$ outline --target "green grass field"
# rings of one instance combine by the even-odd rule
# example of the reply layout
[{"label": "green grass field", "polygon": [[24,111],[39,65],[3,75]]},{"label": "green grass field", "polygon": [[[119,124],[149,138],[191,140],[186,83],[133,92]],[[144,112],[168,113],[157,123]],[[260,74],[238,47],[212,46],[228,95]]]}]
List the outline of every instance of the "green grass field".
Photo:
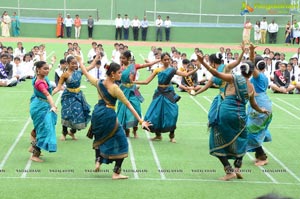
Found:
[{"label": "green grass field", "polygon": [[[0,129],[0,199],[19,198],[151,198],[254,198],[261,195],[273,192],[281,195],[296,198],[300,198],[300,171],[299,162],[300,156],[298,152],[300,135],[299,134],[300,106],[299,95],[285,95],[269,93],[273,103],[274,116],[270,128],[274,141],[264,145],[269,159],[269,165],[259,168],[255,166],[252,161],[254,154],[249,154],[244,157],[243,171],[244,179],[224,182],[218,180],[224,173],[222,166],[216,158],[209,155],[208,146],[207,112],[214,97],[219,91],[215,89],[211,89],[200,95],[193,97],[185,93],[176,92],[183,98],[178,102],[179,108],[179,117],[176,132],[177,144],[171,144],[168,140],[168,134],[164,135],[163,140],[159,142],[153,142],[149,141],[150,134],[139,128],[139,139],[128,138],[129,146],[129,157],[123,162],[123,174],[130,176],[129,180],[112,181],[111,178],[113,165],[103,165],[99,173],[92,172],[94,165],[94,152],[92,148],[92,141],[86,137],[86,129],[77,133],[78,141],[68,140],[64,142],[58,140],[58,151],[54,153],[43,152],[43,163],[30,162],[30,155],[27,151],[30,144],[29,134],[33,127],[29,112],[29,100],[32,94],[31,80],[27,80],[16,87],[10,88],[0,88],[1,104]],[[157,84],[157,78],[147,86],[141,86],[140,90],[146,101],[142,105],[142,112],[145,113],[151,101],[154,90]],[[93,107],[97,100],[96,89],[83,79],[82,84],[87,87],[83,91],[89,104]],[[58,61],[66,49],[66,45],[51,43],[46,43],[47,54],[56,54]],[[142,60],[140,55],[147,57],[150,47],[130,46],[139,64]],[[90,48],[90,44],[80,45],[85,56]],[[56,128],[58,139],[61,134],[61,125],[59,117]],[[140,79],[144,79],[149,75],[148,71],[141,71]],[[112,46],[104,45],[107,55],[111,54]],[[193,49],[183,48],[179,50],[190,55]],[[25,43],[24,45],[27,50],[36,43]],[[60,107],[59,93],[54,98]],[[7,46],[11,45],[15,47],[16,43],[3,42]],[[216,52],[212,49],[204,49],[205,53]],[[50,79],[54,79],[53,70],[50,75]]]}]

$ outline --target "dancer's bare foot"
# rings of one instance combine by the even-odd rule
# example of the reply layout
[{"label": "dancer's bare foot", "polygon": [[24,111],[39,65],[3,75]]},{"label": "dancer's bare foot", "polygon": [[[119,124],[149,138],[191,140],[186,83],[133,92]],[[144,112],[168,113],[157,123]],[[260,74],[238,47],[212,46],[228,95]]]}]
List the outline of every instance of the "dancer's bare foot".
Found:
[{"label": "dancer's bare foot", "polygon": [[162,140],[162,136],[156,136],[150,139],[152,141],[161,141]]},{"label": "dancer's bare foot", "polygon": [[66,140],[66,136],[64,135],[62,135],[60,139],[61,141],[65,141]]},{"label": "dancer's bare foot", "polygon": [[237,179],[243,179],[243,177],[240,171],[240,168],[235,168],[234,171],[236,175]]},{"label": "dancer's bare foot", "polygon": [[172,143],[176,143],[176,142],[175,138],[170,138],[170,142]]},{"label": "dancer's bare foot", "polygon": [[122,174],[113,173],[112,179],[114,180],[123,179],[128,179],[128,176],[120,175]]},{"label": "dancer's bare foot", "polygon": [[43,160],[38,157],[34,156],[32,156],[31,159],[32,161],[39,162],[43,162]]},{"label": "dancer's bare foot", "polygon": [[233,179],[237,177],[236,174],[237,173],[232,172],[234,173],[229,173],[224,176],[218,179],[220,180],[227,181],[231,179]]},{"label": "dancer's bare foot", "polygon": [[31,145],[28,149],[28,152],[32,153],[34,149]]},{"label": "dancer's bare foot", "polygon": [[100,162],[96,161],[95,168],[95,172],[99,172],[100,170],[100,166],[101,166]]},{"label": "dancer's bare foot", "polygon": [[129,138],[130,136],[130,130],[128,129],[129,130],[125,130],[126,137]]},{"label": "dancer's bare foot", "polygon": [[137,132],[135,131],[132,133],[134,134],[134,138],[138,138]]},{"label": "dancer's bare foot", "polygon": [[263,166],[268,164],[268,160],[258,160],[255,162],[255,166]]},{"label": "dancer's bare foot", "polygon": [[74,133],[69,132],[68,134],[72,139],[73,140],[77,140],[77,138],[76,138]]}]

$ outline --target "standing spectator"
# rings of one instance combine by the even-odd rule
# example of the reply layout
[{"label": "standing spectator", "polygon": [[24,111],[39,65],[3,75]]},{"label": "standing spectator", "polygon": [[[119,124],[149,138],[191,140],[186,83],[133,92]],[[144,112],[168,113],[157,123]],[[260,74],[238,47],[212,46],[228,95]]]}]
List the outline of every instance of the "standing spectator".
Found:
[{"label": "standing spectator", "polygon": [[118,38],[118,36],[121,41],[122,37],[122,30],[123,22],[120,14],[118,14],[116,19],[115,20],[116,31],[115,34],[115,40],[119,39]]},{"label": "standing spectator", "polygon": [[261,36],[260,23],[259,21],[256,21],[256,23],[254,27],[254,36],[255,44],[258,44],[261,39]]},{"label": "standing spectator", "polygon": [[133,19],[131,24],[133,29],[133,37],[135,41],[138,41],[139,31],[140,26],[141,24],[137,16],[135,16],[134,19]]},{"label": "standing spectator", "polygon": [[169,16],[167,16],[165,22],[164,21],[165,31],[166,41],[169,41],[170,39],[170,31],[172,24],[170,19]]},{"label": "standing spectator", "polygon": [[16,12],[14,12],[12,17],[11,20],[12,22],[11,26],[12,30],[12,34],[14,37],[18,37],[20,34],[20,25],[19,16],[17,16]]},{"label": "standing spectator", "polygon": [[149,24],[147,19],[145,15],[142,21],[141,20],[142,35],[142,41],[146,41],[147,36],[147,32]]},{"label": "standing spectator", "polygon": [[64,20],[64,22],[66,29],[67,38],[70,38],[71,36],[72,28],[73,20],[70,16],[70,14],[67,14],[67,16]]},{"label": "standing spectator", "polygon": [[155,23],[156,27],[156,41],[160,40],[161,42],[162,40],[162,28],[163,22],[160,15],[158,15],[158,16]]},{"label": "standing spectator", "polygon": [[296,43],[299,44],[300,36],[299,22],[298,24],[296,19],[294,20],[293,21],[292,29],[293,35],[292,33],[293,37],[293,45],[295,42],[296,39]]},{"label": "standing spectator", "polygon": [[124,15],[123,26],[124,36],[124,40],[128,40],[129,36],[129,31],[130,23],[130,19],[129,19],[127,14]]},{"label": "standing spectator", "polygon": [[64,20],[61,13],[59,13],[56,22],[57,20],[56,27],[56,37],[59,38],[63,38],[64,34]]},{"label": "standing spectator", "polygon": [[269,43],[272,44],[272,43],[276,44],[277,34],[278,30],[278,26],[274,21],[273,19],[272,22],[268,25],[269,39]]},{"label": "standing spectator", "polygon": [[292,36],[291,29],[292,29],[290,21],[288,21],[285,27],[285,41],[286,45],[290,45],[291,43]]},{"label": "standing spectator", "polygon": [[266,17],[263,17],[263,19],[260,23],[261,40],[261,43],[264,44],[266,43],[266,34],[268,27],[267,20],[266,22]]},{"label": "standing spectator", "polygon": [[244,24],[243,35],[243,41],[245,44],[249,44],[250,42],[250,37],[252,26],[252,25],[249,19],[248,18]]},{"label": "standing spectator", "polygon": [[80,38],[81,24],[81,20],[78,14],[75,16],[74,24],[75,26],[75,38],[78,39]]},{"label": "standing spectator", "polygon": [[5,37],[10,37],[10,27],[11,19],[7,12],[8,11],[4,11],[3,15],[2,16],[1,26],[2,30],[2,36]]},{"label": "standing spectator", "polygon": [[87,21],[88,29],[88,35],[89,39],[92,39],[93,35],[94,20],[91,15],[90,15]]}]

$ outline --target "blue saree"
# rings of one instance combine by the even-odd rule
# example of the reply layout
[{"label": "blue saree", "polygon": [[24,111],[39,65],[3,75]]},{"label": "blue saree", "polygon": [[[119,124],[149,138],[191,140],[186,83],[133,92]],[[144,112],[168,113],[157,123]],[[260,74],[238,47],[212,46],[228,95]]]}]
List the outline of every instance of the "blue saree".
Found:
[{"label": "blue saree", "polygon": [[115,104],[117,99],[111,96],[101,81],[99,81],[97,86],[98,92],[102,99],[98,101],[98,102],[95,106],[92,114],[91,125],[92,134],[94,135],[94,139],[93,148],[96,149],[100,149],[100,153],[103,158],[102,163],[110,164],[113,160],[126,158],[128,155],[128,145],[124,130],[118,122],[116,113],[114,109]]},{"label": "blue saree", "polygon": [[80,70],[75,70],[71,76],[67,79],[66,84],[67,87],[64,91],[61,98],[62,109],[61,112],[62,121],[62,125],[73,129],[77,129],[80,130],[85,128],[89,122],[91,117],[89,114],[90,114],[90,106],[86,101],[85,97],[80,89],[80,85],[81,81],[82,73]]},{"label": "blue saree", "polygon": [[17,16],[12,16],[11,19],[12,19],[11,26],[12,30],[12,34],[14,37],[18,37],[20,34],[20,24],[19,17]]},{"label": "blue saree", "polygon": [[[136,69],[134,64],[130,64],[126,69],[122,71],[121,82],[120,88],[123,92],[126,97],[134,108],[140,117],[141,117],[141,103],[144,100],[137,88],[136,85],[131,83],[131,79],[130,78],[131,76],[135,77],[136,73]],[[127,129],[138,126],[138,121],[133,115],[129,109],[120,101],[119,100],[117,111],[118,119],[120,123],[123,127],[125,129]]]},{"label": "blue saree", "polygon": [[246,105],[248,101],[248,90],[245,78],[239,75],[234,75],[234,80],[236,95],[225,96],[225,97],[220,106],[219,113],[219,118],[218,125],[214,127],[214,131],[210,132],[210,138],[209,142],[210,148],[210,154],[216,156],[226,157],[229,159],[234,159],[238,157],[242,157],[246,153],[247,141],[247,135],[246,122],[247,118],[246,113]]},{"label": "blue saree", "polygon": [[152,101],[146,113],[144,120],[149,122],[150,120],[153,125],[149,127],[151,132],[157,133],[161,133],[173,131],[176,129],[176,125],[178,117],[178,106],[176,102],[181,98],[175,93],[173,86],[170,83],[172,78],[176,73],[175,69],[171,67],[164,70],[160,70],[158,73],[158,87],[155,91]]},{"label": "blue saree", "polygon": [[[33,121],[35,132],[36,130],[36,146],[37,146],[42,149],[51,152],[56,152],[57,148],[56,136],[55,127],[57,120],[57,116],[55,112],[51,111],[50,112],[51,107],[47,100],[46,96],[35,88],[34,86],[37,79],[36,80],[36,76],[32,81],[32,84],[34,88],[34,93],[31,98],[30,103],[30,114]],[[48,85],[48,91],[51,95],[52,91],[48,78],[46,77],[45,79]]]}]

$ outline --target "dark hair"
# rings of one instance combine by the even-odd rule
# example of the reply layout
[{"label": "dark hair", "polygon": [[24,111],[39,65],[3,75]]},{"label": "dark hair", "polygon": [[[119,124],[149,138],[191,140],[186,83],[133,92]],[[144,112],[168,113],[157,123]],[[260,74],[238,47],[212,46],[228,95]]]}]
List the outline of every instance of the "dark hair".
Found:
[{"label": "dark hair", "polygon": [[71,63],[74,58],[75,60],[75,57],[73,56],[68,56],[66,60],[69,65]]},{"label": "dark hair", "polygon": [[217,53],[215,54],[211,54],[209,57],[209,61],[210,63],[221,64],[222,62],[222,57],[223,57],[221,53]]},{"label": "dark hair", "polygon": [[191,62],[187,59],[183,59],[182,62],[182,64],[189,64]]},{"label": "dark hair", "polygon": [[163,57],[167,55],[170,59],[171,58],[170,54],[167,52],[161,54],[161,59],[163,59]]},{"label": "dark hair", "polygon": [[32,58],[32,54],[28,53],[26,53],[23,58],[23,61],[25,61],[25,59],[28,55],[31,59]]},{"label": "dark hair", "polygon": [[65,64],[67,61],[65,59],[61,59],[60,62],[60,64]]},{"label": "dark hair", "polygon": [[266,65],[266,64],[263,57],[259,55],[258,54],[255,58],[255,65],[258,69],[259,70],[261,71],[265,69]]},{"label": "dark hair", "polygon": [[123,51],[123,56],[127,58],[128,59],[132,58],[130,57],[132,56],[130,51],[128,50],[124,52]]},{"label": "dark hair", "polygon": [[14,57],[14,60],[18,60],[21,61],[20,57]]},{"label": "dark hair", "polygon": [[9,55],[6,53],[2,54],[1,54],[0,58],[6,57],[7,59]]},{"label": "dark hair", "polygon": [[106,74],[108,76],[110,76],[112,72],[116,72],[121,68],[119,64],[115,63],[111,63],[110,65],[106,64],[105,67],[106,71],[107,69]]},{"label": "dark hair", "polygon": [[241,71],[241,74],[245,77],[250,77],[252,74],[254,70],[254,65],[251,61],[247,61],[243,63],[242,63],[240,67]]},{"label": "dark hair", "polygon": [[46,63],[45,61],[38,61],[34,63],[36,73],[37,73],[37,69],[39,69],[43,67]]}]

